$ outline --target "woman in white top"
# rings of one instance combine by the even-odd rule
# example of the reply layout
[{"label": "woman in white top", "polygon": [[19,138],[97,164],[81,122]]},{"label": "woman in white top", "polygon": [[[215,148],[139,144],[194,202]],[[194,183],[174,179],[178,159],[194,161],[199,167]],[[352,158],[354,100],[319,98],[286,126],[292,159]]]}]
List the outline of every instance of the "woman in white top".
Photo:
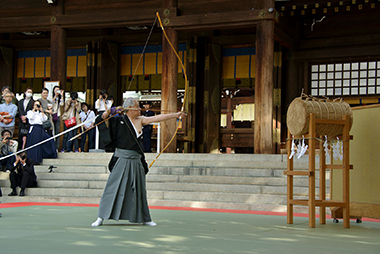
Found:
[{"label": "woman in white top", "polygon": [[[28,119],[31,126],[27,135],[27,139],[26,148],[30,147],[46,139],[51,138],[48,134],[44,129],[42,123],[47,120],[47,116],[44,113],[42,109],[41,102],[39,101],[34,101],[33,109],[28,111],[26,116]],[[43,158],[57,158],[57,152],[55,143],[53,139],[52,139],[47,142],[27,150],[28,158],[32,159],[36,163],[41,163]]]},{"label": "woman in white top", "polygon": [[95,103],[95,108],[98,112],[98,114],[99,114],[111,108],[112,104],[112,101],[108,100],[108,95],[106,90],[104,89],[102,89],[100,93],[99,98]]},{"label": "woman in white top", "polygon": [[46,88],[42,88],[41,94],[41,98],[37,99],[41,102],[42,110],[47,117],[47,121],[48,119],[50,123],[50,127],[46,128],[45,126],[45,129],[50,136],[53,136],[53,123],[52,116],[53,112],[52,108],[53,106],[52,102],[48,99],[49,90]]}]

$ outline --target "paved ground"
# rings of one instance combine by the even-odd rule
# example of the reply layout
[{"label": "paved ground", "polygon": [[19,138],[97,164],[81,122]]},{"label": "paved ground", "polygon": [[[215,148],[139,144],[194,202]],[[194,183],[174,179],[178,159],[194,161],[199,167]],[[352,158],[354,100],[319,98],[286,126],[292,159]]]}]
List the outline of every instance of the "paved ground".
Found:
[{"label": "paved ground", "polygon": [[362,253],[367,254],[380,254],[380,221],[365,220],[360,225],[352,221],[350,229],[344,229],[342,222],[334,224],[330,218],[325,225],[318,225],[312,229],[308,228],[308,217],[295,217],[293,225],[287,225],[285,216],[219,212],[185,210],[174,210],[152,209],[151,214],[158,226],[153,227],[130,224],[125,222],[105,221],[105,225],[94,229],[90,225],[96,218],[98,208],[94,206],[70,206],[38,204],[31,205],[15,204],[0,204],[0,211],[3,215],[0,219],[0,254],[59,254],[64,253],[81,254],[148,253],[278,253],[307,254],[311,253],[352,254]]}]

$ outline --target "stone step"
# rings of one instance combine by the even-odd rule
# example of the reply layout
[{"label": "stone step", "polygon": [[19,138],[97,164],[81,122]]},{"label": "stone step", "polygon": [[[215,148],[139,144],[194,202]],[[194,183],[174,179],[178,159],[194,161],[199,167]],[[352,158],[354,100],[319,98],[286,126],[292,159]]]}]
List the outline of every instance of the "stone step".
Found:
[{"label": "stone step", "polygon": [[[287,161],[285,155],[266,155],[244,154],[162,154],[156,161],[154,165],[155,167],[164,166],[175,166],[198,167],[232,167],[255,168],[265,167],[266,168],[286,168]],[[69,163],[74,163],[77,165],[92,165],[99,163],[103,165],[107,165],[112,153],[59,153],[58,159],[45,159],[43,162],[44,165],[61,165],[62,161],[66,164]],[[305,156],[299,160],[294,160],[294,168],[308,168],[308,160],[307,156]],[[153,161],[158,154],[145,154],[148,163]]]},{"label": "stone step", "polygon": [[[177,153],[165,153],[160,155],[159,159],[162,160],[218,160],[229,161],[233,160],[240,161],[245,160],[243,161],[266,162],[264,161],[270,162],[277,161],[281,162],[286,161],[286,155],[272,155],[250,154],[215,154],[195,153],[191,154]],[[93,153],[58,153],[58,159],[83,159],[87,158],[98,159],[109,159],[113,153],[105,153],[107,152],[99,153]],[[156,158],[158,154],[154,153],[145,153],[146,160],[152,160]],[[295,160],[295,162],[307,162],[307,156],[303,156],[300,160]]]},{"label": "stone step", "polygon": [[[148,201],[150,205],[177,206],[207,208],[270,211],[286,212],[287,179],[283,173],[287,166],[287,160],[286,155],[222,154],[162,154],[152,168],[147,176],[147,185]],[[58,159],[45,159],[42,165],[35,165],[39,188],[27,188],[25,197],[7,197],[10,192],[9,181],[6,176],[0,179],[0,184],[3,188],[3,195],[2,202],[56,202],[77,203],[98,204],[109,175],[107,165],[113,153],[59,153]],[[307,199],[308,191],[308,176],[296,176],[294,180],[294,192],[295,198]],[[294,160],[294,170],[308,170],[308,159],[305,155],[299,160]],[[294,212],[308,212],[307,207],[294,206]],[[149,164],[158,154],[145,154]],[[53,173],[47,173],[50,165],[56,166]],[[319,184],[317,179],[316,183],[317,189]],[[318,178],[318,169],[315,174]]]},{"label": "stone step", "polygon": [[39,180],[38,183],[38,188],[69,188],[90,189],[104,189],[105,185],[106,185],[106,181],[78,181],[80,180],[72,181],[52,180]]},{"label": "stone step", "polygon": [[[257,185],[213,184],[191,183],[175,183],[169,182],[163,183],[151,182],[147,181],[147,191],[163,191],[167,192],[174,191],[183,191],[199,193],[208,192],[233,193],[259,194],[282,195],[286,195],[287,187],[285,186],[261,186]],[[50,195],[50,189],[62,189],[59,191],[65,191],[68,189],[81,189],[86,190],[98,189],[103,190],[106,184],[106,181],[84,181],[76,180],[72,181],[56,180],[38,180],[38,189],[42,190],[37,194],[45,195]],[[308,196],[308,187],[294,187],[293,191],[294,195],[303,196]],[[1,185],[4,187],[10,187],[9,181]],[[317,196],[319,192],[317,188],[316,192]],[[63,194],[56,194],[59,196]],[[48,191],[48,194],[44,193]]]},{"label": "stone step", "polygon": [[[148,184],[153,183],[177,183],[182,184],[186,183],[197,184],[211,184],[209,185],[218,184],[241,185],[264,186],[286,186],[287,182],[287,178],[271,177],[239,177],[217,176],[198,176],[176,175],[158,175],[148,174],[146,180]],[[58,181],[66,182],[69,186],[71,181],[95,181],[106,182],[108,178],[109,174],[102,174],[72,173],[37,173],[39,187],[42,187],[41,183],[51,181],[52,185]],[[294,187],[308,187],[308,179],[296,179],[294,181]],[[0,180],[0,186],[9,186],[9,180]],[[330,180],[326,180],[326,185],[329,186]],[[319,188],[319,181],[316,181],[316,187]]]},{"label": "stone step", "polygon": [[[219,184],[210,184],[188,183],[165,183],[147,182],[147,191],[162,191],[167,192],[171,191],[178,192],[198,192],[202,193],[207,192],[216,192],[225,194],[232,193],[257,194],[283,195],[286,195],[286,186],[267,186],[245,185]],[[293,189],[294,195],[304,196],[308,196],[308,188],[304,187],[296,187]],[[318,193],[318,190],[315,191]]]},{"label": "stone step", "polygon": [[[59,173],[76,173],[97,174],[101,174],[108,173],[108,169],[106,166],[102,165],[103,166],[95,165],[90,165],[92,166],[84,165],[53,165],[57,167],[55,168],[54,168],[52,173],[50,174]],[[35,172],[37,176],[41,173],[48,173],[49,171],[48,166],[40,165],[35,165],[34,168],[35,168]]]},{"label": "stone step", "polygon": [[[173,200],[213,201],[226,202],[248,203],[271,204],[286,204],[286,195],[280,190],[286,187],[256,188],[249,188],[251,192],[249,194],[238,186],[232,186],[229,191],[236,190],[235,192],[227,192],[223,186],[214,186],[214,189],[208,185],[201,186],[197,185],[191,186],[192,185],[182,186],[182,190],[173,184],[169,184],[168,188],[164,188],[156,185],[147,187],[148,198],[156,199]],[[49,197],[73,197],[100,198],[103,192],[105,183],[93,183],[92,189],[83,187],[82,185],[91,185],[88,183],[84,183],[83,181],[79,181],[70,185],[59,187],[59,181],[55,187],[51,187],[46,183],[46,187],[30,188],[26,189],[26,196]],[[295,188],[294,193],[295,197],[304,197],[308,192],[300,188]],[[7,188],[3,188],[4,196],[11,192],[9,185]]]},{"label": "stone step", "polygon": [[100,181],[107,181],[109,174],[107,173],[95,173],[91,174],[87,173],[37,173],[37,181],[40,182],[40,180],[65,180],[69,181],[74,180],[72,181],[79,180]]},{"label": "stone step", "polygon": [[[149,174],[174,175],[199,175],[206,176],[204,175],[215,176],[242,176],[246,177],[250,176],[257,177],[269,177],[271,176],[286,177],[284,174],[284,169],[261,168],[251,169],[231,167],[229,168],[213,168],[179,167],[173,167],[167,166],[165,167],[152,167],[149,172]],[[107,166],[103,165],[62,165],[55,164],[56,168],[52,169],[56,173],[109,173]],[[35,173],[45,173],[49,171],[49,166],[41,165],[35,165]]]},{"label": "stone step", "polygon": [[[215,183],[220,184],[242,184],[257,185],[280,186],[287,186],[287,178],[271,177],[240,177],[218,176],[209,176],[177,175],[159,175],[147,174],[147,182],[169,182],[192,183],[204,183],[211,184]],[[308,178],[298,178],[298,177],[294,179],[294,186],[301,187],[308,187]],[[327,187],[329,184],[330,180],[326,180]],[[316,181],[316,186],[319,187],[319,181]]]},{"label": "stone step", "polygon": [[[230,168],[244,168],[249,169],[272,168],[281,169],[286,170],[287,166],[287,162],[255,162],[247,161],[213,160],[161,160],[156,161],[153,166],[157,168],[162,167],[183,167],[206,168],[215,168],[219,169]],[[51,165],[57,166],[66,165],[72,165],[76,166],[83,165],[103,166],[107,166],[109,162],[109,159],[97,159],[85,158],[83,159],[44,159],[42,165],[47,167]],[[308,165],[304,164],[295,164],[294,169],[307,169]],[[151,161],[147,159],[148,165],[150,165]]]},{"label": "stone step", "polygon": [[[147,174],[147,183],[177,183],[182,184],[186,183],[197,184],[208,184],[212,185],[217,184],[241,185],[262,186],[286,186],[287,182],[287,178],[271,177],[240,177],[216,176],[170,175],[159,175]],[[60,185],[56,187],[64,187],[66,183],[67,187],[71,187],[71,182],[83,181],[90,182],[88,181],[102,182],[104,183],[95,183],[99,186],[103,186],[107,180],[109,175],[108,173],[99,174],[93,173],[90,174],[86,173],[44,173],[37,173],[39,187],[54,186],[55,183]],[[308,179],[306,178],[301,179],[299,178],[294,178],[294,187],[308,187]],[[0,186],[9,186],[9,180],[0,180]],[[316,187],[319,188],[319,181],[316,181]],[[325,185],[329,186],[329,180],[327,180]],[[46,183],[50,181],[53,182],[48,185]],[[94,186],[89,188],[95,188]]]},{"label": "stone step", "polygon": [[[287,162],[287,156],[283,154],[273,155],[249,154],[207,154],[195,153],[191,154],[171,153],[165,153],[160,155],[159,159],[157,159],[157,163],[159,160],[166,161],[188,161],[186,160],[195,161],[231,161],[238,162],[242,161],[261,162]],[[102,159],[109,160],[113,153],[93,153],[58,153],[58,159],[80,160],[83,159],[95,159],[97,160]],[[294,159],[294,164],[301,164],[308,165],[308,156],[306,155],[298,159]],[[145,153],[146,159],[151,162],[156,158],[158,154],[154,153]],[[316,161],[318,161],[318,156],[316,156]]]},{"label": "stone step", "polygon": [[[285,169],[263,168],[259,168],[251,169],[234,167],[224,168],[208,168],[186,167],[171,167],[152,167],[149,172],[149,174],[177,175],[191,175],[214,176],[229,176],[252,177],[280,177],[287,178],[284,174]],[[297,176],[297,178],[307,178],[307,176]],[[316,172],[319,173],[318,169]]]},{"label": "stone step", "polygon": [[[283,172],[287,169],[277,168],[256,168],[228,167],[198,167],[186,166],[182,165],[181,167],[166,165],[168,166],[155,166],[150,169],[150,174],[182,175],[205,175],[218,176],[222,175],[233,176],[271,176],[286,177]],[[53,169],[54,172],[71,173],[71,172],[84,173],[108,173],[108,169],[107,165],[98,163],[91,161],[92,165],[91,163],[82,161],[83,164],[71,165],[73,164],[68,164],[63,161],[56,160],[59,162],[55,164],[42,165],[35,165],[35,171],[45,173],[43,172],[48,172],[49,165],[53,165],[58,167]],[[316,172],[320,172],[317,169]]]},{"label": "stone step", "polygon": [[[273,155],[251,154],[216,154],[194,153],[190,154],[172,153],[165,153],[160,155],[159,159],[164,160],[190,160],[199,161],[204,160],[213,161],[242,161],[263,162],[286,162],[286,155]],[[156,158],[157,154],[147,153],[146,152],[145,156],[147,160],[152,160]],[[301,158],[298,162],[307,161],[307,156]]]},{"label": "stone step", "polygon": [[[26,196],[50,197],[72,197],[77,198],[75,197],[88,198],[92,198],[96,197],[100,198],[103,192],[103,189],[94,189],[72,188],[42,188],[36,187],[38,188],[26,188]],[[11,190],[10,188],[5,188],[4,193],[7,193],[6,189],[10,192]]]},{"label": "stone step", "polygon": [[[113,153],[108,153],[104,152],[98,153],[74,153],[70,152],[72,153],[58,153],[58,158],[56,159],[73,160],[91,159],[94,160],[109,160],[111,157]],[[46,158],[42,161],[45,162]]]},{"label": "stone step", "polygon": [[[286,179],[286,176],[284,174],[284,170],[280,169],[253,169],[231,168],[226,169],[208,168],[188,168],[166,167],[167,168],[159,167],[154,167],[150,169],[148,176],[153,175],[165,175],[188,176],[203,176],[201,177],[210,176],[215,177],[219,176],[240,177],[249,178],[264,177],[268,177],[281,178]],[[59,166],[58,164],[57,168],[54,168],[52,174],[62,173],[75,174],[79,173],[94,174],[108,174],[109,172],[106,166],[64,166],[66,165]],[[47,167],[39,165],[35,165],[35,171],[38,176],[46,173],[49,171]],[[297,176],[293,179],[307,179],[307,176]],[[319,171],[317,169],[316,174],[316,178],[318,178]],[[329,180],[329,171],[326,176]]]},{"label": "stone step", "polygon": [[109,160],[110,159],[98,159],[90,158],[86,158],[84,159],[44,159],[42,165],[39,166],[43,166],[48,167],[51,165],[58,166],[108,166]]}]

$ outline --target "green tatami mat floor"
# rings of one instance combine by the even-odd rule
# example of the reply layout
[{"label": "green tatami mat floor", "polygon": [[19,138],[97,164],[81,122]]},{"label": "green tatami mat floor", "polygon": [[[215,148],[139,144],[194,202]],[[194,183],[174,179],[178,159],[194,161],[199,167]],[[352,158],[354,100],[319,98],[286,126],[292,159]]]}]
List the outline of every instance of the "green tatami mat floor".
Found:
[{"label": "green tatami mat floor", "polygon": [[327,225],[319,225],[317,219],[317,227],[310,229],[308,225],[308,218],[294,217],[294,225],[287,225],[285,216],[278,216],[226,213],[174,210],[151,210],[152,219],[159,224],[153,227],[130,224],[124,221],[105,221],[104,225],[98,228],[94,228],[90,226],[97,216],[98,207],[80,207],[40,206],[31,206],[7,208],[0,209],[0,254],[55,254],[59,253],[82,254],[147,253],[278,253],[307,254],[311,253],[328,254],[352,254],[365,253],[380,254],[380,223],[364,221],[360,225],[351,220],[351,229],[343,229],[343,223],[333,224],[332,220],[327,220]]}]

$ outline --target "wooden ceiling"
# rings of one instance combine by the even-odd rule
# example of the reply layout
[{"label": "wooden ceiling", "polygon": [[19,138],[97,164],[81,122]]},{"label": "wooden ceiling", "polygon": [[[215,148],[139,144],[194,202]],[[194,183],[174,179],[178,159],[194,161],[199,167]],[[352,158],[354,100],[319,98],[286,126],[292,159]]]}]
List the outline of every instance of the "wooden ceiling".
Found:
[{"label": "wooden ceiling", "polygon": [[[158,12],[163,20],[166,26],[171,26],[180,31],[179,36],[180,41],[184,41],[193,36],[217,37],[217,42],[223,44],[254,43],[255,37],[255,26],[258,19],[274,19],[274,14],[270,13],[265,17],[260,17],[259,12],[256,8],[256,1],[206,0],[178,1],[178,8],[162,9],[162,0],[144,0],[140,1],[120,0],[83,0],[79,1],[73,0],[58,0],[58,5],[54,6],[48,4],[43,0],[2,0],[0,4],[0,45],[20,49],[33,49],[46,48],[50,46],[50,30],[53,25],[59,25],[67,30],[67,47],[82,47],[90,41],[104,39],[126,45],[143,44]],[[156,23],[150,43],[162,44],[162,32]],[[129,29],[133,26],[145,27],[148,29],[136,30]],[[26,35],[25,32],[35,33],[34,35]]]},{"label": "wooden ceiling", "polygon": [[[157,11],[166,25],[179,31],[179,39],[182,43],[193,36],[200,36],[209,37],[212,42],[224,45],[245,44],[251,44],[255,42],[255,28],[258,20],[267,19],[276,21],[275,39],[288,48],[305,49],[354,43],[361,44],[371,42],[380,43],[380,36],[378,31],[380,11],[380,2],[376,0],[352,0],[346,1],[311,0],[277,1],[263,0],[267,6],[273,5],[274,11],[269,13],[269,8],[259,8],[258,0],[192,0],[178,0],[176,8],[163,8],[163,0],[157,0],[58,0],[58,6],[49,5],[45,0],[1,0],[0,5],[0,46],[12,47],[17,50],[22,49],[38,49],[50,47],[50,31],[52,26],[57,25],[61,26],[67,30],[67,47],[82,47],[90,41],[104,39],[126,45],[140,45],[145,42],[149,30],[132,30],[127,27],[134,26],[144,26],[151,29]],[[160,27],[155,27],[150,42],[154,44],[162,44],[162,35]],[[35,32],[39,35],[26,35],[22,32]]]}]

